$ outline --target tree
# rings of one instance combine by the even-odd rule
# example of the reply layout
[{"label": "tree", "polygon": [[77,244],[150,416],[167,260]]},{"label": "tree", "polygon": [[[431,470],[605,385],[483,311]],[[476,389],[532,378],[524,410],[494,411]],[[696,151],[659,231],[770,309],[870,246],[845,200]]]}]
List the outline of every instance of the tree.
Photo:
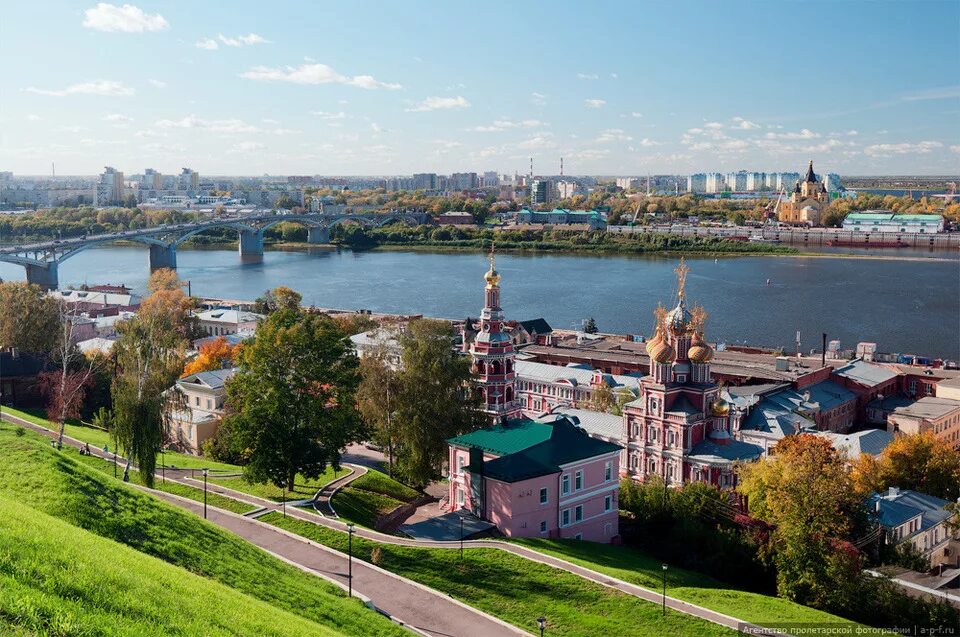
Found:
[{"label": "tree", "polygon": [[880,492],[892,487],[915,490],[930,495],[953,501],[960,497],[960,452],[952,448],[949,443],[937,438],[931,431],[915,435],[899,435],[889,444],[879,459],[864,454],[855,464],[852,473],[856,484],[862,493]]},{"label": "tree", "polygon": [[271,290],[267,290],[258,298],[254,301],[254,312],[261,314],[269,314],[282,308],[299,309],[303,296],[288,287],[281,285]]},{"label": "tree", "polygon": [[773,561],[777,570],[777,585],[779,594],[795,601],[820,607],[827,605],[831,589],[837,582],[829,577],[829,569],[842,570],[840,564],[849,565],[844,552],[848,551],[847,540],[866,527],[864,499],[854,488],[843,459],[826,439],[807,434],[786,437],[774,447],[772,455],[763,460],[739,468],[740,480],[739,491],[747,496],[750,513],[775,527],[771,537]]},{"label": "tree", "polygon": [[165,273],[157,277],[155,272],[150,281],[155,292],[144,300],[137,316],[118,325],[118,339],[114,347],[117,369],[112,386],[113,402],[113,437],[116,445],[123,449],[127,457],[124,478],[128,477],[130,467],[135,459],[142,480],[147,486],[152,486],[156,463],[156,456],[163,444],[164,419],[174,410],[185,407],[183,394],[173,385],[183,369],[186,348],[195,328],[195,320],[190,314],[193,303],[183,292],[178,279]]},{"label": "tree", "polygon": [[370,433],[373,441],[387,449],[388,461],[388,475],[393,476],[394,443],[395,435],[394,427],[395,413],[400,392],[399,374],[390,361],[389,352],[385,346],[381,345],[365,355],[360,361],[360,370],[361,380],[357,393],[357,401],[360,413],[364,421],[371,429]]},{"label": "tree", "polygon": [[160,268],[152,272],[148,280],[147,287],[148,291],[152,294],[162,291],[173,291],[182,290],[183,285],[175,270],[168,268]]},{"label": "tree", "polygon": [[24,351],[50,353],[57,347],[60,331],[60,311],[56,299],[45,293],[39,286],[22,282],[1,282],[0,287],[0,349],[16,348]]},{"label": "tree", "polygon": [[359,437],[360,423],[355,405],[355,392],[359,381],[358,362],[348,338],[329,317],[284,307],[272,313],[258,328],[255,338],[242,348],[239,358],[240,371],[227,383],[227,407],[230,414],[225,419],[240,447],[249,450],[248,462],[244,469],[244,477],[251,482],[268,482],[292,490],[298,473],[312,479],[320,476],[328,464],[339,467],[340,450]]},{"label": "tree", "polygon": [[595,320],[593,317],[589,317],[584,321],[583,331],[588,334],[597,334],[599,331]]},{"label": "tree", "polygon": [[479,407],[479,396],[470,390],[472,378],[469,359],[455,354],[451,326],[447,321],[420,319],[410,322],[400,339],[402,368],[399,381],[400,389],[396,410],[397,470],[410,484],[425,485],[438,476],[443,462],[447,455],[446,439],[482,426],[483,419]]},{"label": "tree", "polygon": [[222,369],[234,359],[241,345],[232,346],[227,341],[225,337],[221,336],[200,345],[197,357],[188,363],[184,368],[181,377],[183,377],[200,372]]},{"label": "tree", "polygon": [[617,404],[616,400],[610,387],[605,381],[602,381],[594,387],[591,397],[590,404],[590,408],[595,411],[604,412],[610,412]]}]

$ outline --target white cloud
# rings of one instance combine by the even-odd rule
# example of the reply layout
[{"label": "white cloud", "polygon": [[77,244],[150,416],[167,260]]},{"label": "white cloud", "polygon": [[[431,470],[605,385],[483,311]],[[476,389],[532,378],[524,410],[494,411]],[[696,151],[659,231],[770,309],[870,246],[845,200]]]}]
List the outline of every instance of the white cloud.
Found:
[{"label": "white cloud", "polygon": [[584,101],[586,107],[591,108],[600,108],[606,104],[606,100],[595,98],[591,98]]},{"label": "white cloud", "polygon": [[265,144],[251,141],[246,141],[235,144],[232,148],[230,152],[247,153],[257,151],[266,148]]},{"label": "white cloud", "polygon": [[41,117],[35,114],[28,114],[25,118],[29,121],[40,121]]},{"label": "white cloud", "polygon": [[195,43],[195,47],[206,50],[216,50],[219,48],[218,44],[215,39],[210,38],[206,38],[200,40]]},{"label": "white cloud", "polygon": [[820,137],[820,134],[807,129],[803,129],[798,132],[775,133],[769,132],[764,136],[768,139],[799,140],[804,139],[815,139]]},{"label": "white cloud", "polygon": [[208,130],[212,132],[233,134],[234,133],[252,133],[259,132],[258,128],[243,121],[238,119],[208,120],[196,117],[195,115],[190,115],[179,120],[173,120],[165,119],[157,121],[155,125],[159,128],[172,129],[170,128],[197,129]]},{"label": "white cloud", "polygon": [[120,114],[109,114],[101,118],[105,121],[114,122],[129,122],[134,121],[130,117]]},{"label": "white cloud", "polygon": [[63,97],[68,95],[81,94],[107,96],[130,96],[134,94],[135,90],[122,84],[121,82],[104,80],[72,84],[63,89],[56,90],[42,89],[31,87],[24,89],[25,91],[38,94],[59,97]]},{"label": "white cloud", "polygon": [[400,84],[379,82],[369,75],[345,76],[340,74],[326,64],[314,63],[309,63],[294,67],[278,67],[256,66],[241,74],[242,78],[264,81],[280,81],[298,84],[315,85],[334,83],[349,85],[369,89],[381,88],[394,90],[402,88]]},{"label": "white cloud", "polygon": [[951,99],[960,97],[960,85],[943,87],[924,90],[902,97],[904,101],[919,101],[943,99]]},{"label": "white cloud", "polygon": [[757,129],[761,126],[753,122],[745,119],[741,117],[734,117],[733,120],[737,128],[746,130]]},{"label": "white cloud", "polygon": [[321,119],[326,120],[341,120],[347,118],[347,114],[343,111],[337,112],[315,111],[311,111],[311,114],[317,116]]},{"label": "white cloud", "polygon": [[574,159],[582,161],[593,161],[602,159],[609,154],[609,149],[583,149],[568,155]]},{"label": "white cloud", "polygon": [[222,34],[218,34],[217,39],[226,46],[234,47],[251,46],[253,45],[269,43],[270,42],[258,34],[250,33],[247,35],[242,35],[235,38],[226,37]]},{"label": "white cloud", "polygon": [[378,134],[382,132],[382,130],[383,130],[379,124],[375,122],[371,122],[370,126],[371,130],[374,134]]},{"label": "white cloud", "polygon": [[718,130],[723,128],[724,126],[722,123],[718,122],[708,122],[704,124],[704,128],[713,129]]},{"label": "white cloud", "polygon": [[527,139],[512,145],[514,148],[522,150],[532,150],[555,147],[555,143],[550,139],[550,134],[542,134]]},{"label": "white cloud", "polygon": [[648,138],[644,138],[640,141],[640,145],[644,147],[650,147],[662,145],[662,143],[651,140]]},{"label": "white cloud", "polygon": [[951,145],[949,148],[950,151],[956,153],[960,153],[960,145]]},{"label": "white cloud", "polygon": [[855,136],[859,135],[859,132],[856,130],[848,130],[846,133],[847,136]]},{"label": "white cloud", "polygon": [[440,97],[432,96],[427,98],[414,107],[406,109],[409,112],[416,112],[451,109],[459,109],[469,107],[470,103],[462,96],[452,97]]},{"label": "white cloud", "polygon": [[600,77],[596,74],[590,74],[578,73],[576,78],[583,80],[596,80]]},{"label": "white cloud", "polygon": [[642,113],[634,111],[630,113],[630,116],[634,118],[639,118],[643,117]]},{"label": "white cloud", "polygon": [[621,129],[607,129],[603,131],[595,141],[598,143],[602,143],[619,142],[630,141],[634,138],[628,135]]},{"label": "white cloud", "polygon": [[159,80],[155,79],[149,79],[148,82],[153,86],[157,88],[165,88],[168,84],[164,81]]},{"label": "white cloud", "polygon": [[120,6],[100,2],[94,7],[84,11],[85,16],[82,26],[91,29],[106,32],[115,32],[136,33],[162,31],[169,28],[169,23],[159,14],[147,14],[137,6],[126,4]]},{"label": "white cloud", "polygon": [[279,125],[280,121],[275,119],[269,118],[262,118],[261,121],[266,124],[275,125]]},{"label": "white cloud", "polygon": [[895,155],[910,154],[925,154],[930,152],[934,149],[943,147],[942,143],[934,141],[922,141],[917,143],[877,144],[865,147],[863,152],[867,155],[873,157],[891,157]]},{"label": "white cloud", "polygon": [[618,77],[619,77],[617,73],[610,73],[610,77],[613,79],[618,79]]},{"label": "white cloud", "polygon": [[531,96],[534,103],[540,105],[545,105],[546,101],[547,95],[542,94],[537,92],[532,92]]},{"label": "white cloud", "polygon": [[486,126],[477,126],[467,130],[478,132],[497,132],[510,129],[523,128],[535,128],[545,125],[542,121],[535,119],[528,119],[516,121],[505,119],[495,121],[491,124]]}]

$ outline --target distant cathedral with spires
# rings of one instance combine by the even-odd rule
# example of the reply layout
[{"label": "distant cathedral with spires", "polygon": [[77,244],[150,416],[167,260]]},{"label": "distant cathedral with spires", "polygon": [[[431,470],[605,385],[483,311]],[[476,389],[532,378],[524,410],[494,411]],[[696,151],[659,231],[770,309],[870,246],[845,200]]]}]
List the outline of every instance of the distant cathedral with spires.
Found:
[{"label": "distant cathedral with spires", "polygon": [[783,223],[794,225],[818,226],[822,224],[822,218],[830,201],[829,195],[825,183],[814,173],[813,162],[811,159],[805,176],[802,181],[798,181],[791,196],[789,201],[782,202],[779,211],[778,220]]}]

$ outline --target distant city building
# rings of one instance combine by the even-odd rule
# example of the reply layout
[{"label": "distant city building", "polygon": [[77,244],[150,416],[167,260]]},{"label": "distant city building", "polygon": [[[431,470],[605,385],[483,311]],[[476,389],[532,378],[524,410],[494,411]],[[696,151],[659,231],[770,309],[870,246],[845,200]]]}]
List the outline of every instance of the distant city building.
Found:
[{"label": "distant city building", "polygon": [[748,173],[745,171],[739,171],[737,172],[732,172],[727,174],[725,178],[728,190],[735,192],[744,192],[748,190],[747,183]]},{"label": "distant city building", "polygon": [[792,191],[800,179],[800,173],[785,172],[783,173],[777,173],[776,178],[776,190],[782,190],[788,193]]},{"label": "distant city building", "polygon": [[530,191],[531,205],[547,204],[554,199],[553,185],[551,181],[543,179],[536,179],[531,182]]},{"label": "distant city building", "polygon": [[779,221],[786,224],[798,225],[817,226],[821,225],[821,218],[829,203],[829,196],[824,185],[818,178],[814,172],[812,160],[811,159],[806,176],[802,183],[797,183],[794,188],[789,201],[782,202],[779,211]]},{"label": "distant city building", "polygon": [[941,215],[931,214],[896,214],[891,211],[869,210],[862,212],[848,214],[842,225],[842,229],[870,233],[881,232],[911,234],[929,234],[943,232],[945,225],[944,219]]},{"label": "distant city building", "polygon": [[706,193],[719,193],[728,190],[725,176],[720,173],[713,172],[711,173],[707,173],[705,179],[706,183],[705,190]]},{"label": "distant city building", "polygon": [[141,188],[148,189],[158,189],[162,188],[162,177],[161,173],[153,169],[149,168],[144,171],[144,174],[141,180]]},{"label": "distant city building", "polygon": [[95,196],[96,195],[95,205],[99,206],[116,205],[122,202],[126,192],[123,173],[113,168],[108,166],[100,176],[96,186]]},{"label": "distant city building", "polygon": [[437,190],[437,175],[434,173],[420,173],[413,175],[413,183],[412,185],[414,190]]},{"label": "distant city building", "polygon": [[758,192],[766,190],[766,173],[758,172],[748,172],[746,178],[745,190],[753,192]]},{"label": "distant city building", "polygon": [[482,186],[485,188],[494,188],[499,186],[499,179],[497,171],[488,171],[484,173],[482,179]]},{"label": "distant city building", "polygon": [[563,199],[570,198],[581,192],[579,184],[573,181],[558,181],[556,184],[556,189],[558,198]]},{"label": "distant city building", "polygon": [[834,173],[828,173],[823,181],[828,192],[836,192],[842,190],[842,183],[841,179],[839,175]]},{"label": "distant city building", "polygon": [[517,224],[571,225],[585,225],[592,229],[601,229],[606,227],[606,220],[602,213],[594,210],[579,210],[573,211],[560,208],[549,211],[536,211],[525,209],[518,211],[514,217]]},{"label": "distant city building", "polygon": [[440,214],[436,219],[438,225],[464,225],[475,226],[476,222],[472,214],[465,211],[450,211],[445,213]]},{"label": "distant city building", "polygon": [[687,192],[699,194],[707,192],[707,175],[704,173],[696,173],[687,177]]},{"label": "distant city building", "polygon": [[457,191],[472,190],[478,188],[478,178],[477,173],[473,172],[467,173],[454,173],[450,176],[447,188],[448,190]]},{"label": "distant city building", "polygon": [[643,179],[636,177],[621,177],[616,179],[616,186],[625,190],[627,190],[643,188]]},{"label": "distant city building", "polygon": [[195,171],[189,168],[183,168],[178,178],[178,189],[188,191],[197,191],[199,188],[199,174]]}]

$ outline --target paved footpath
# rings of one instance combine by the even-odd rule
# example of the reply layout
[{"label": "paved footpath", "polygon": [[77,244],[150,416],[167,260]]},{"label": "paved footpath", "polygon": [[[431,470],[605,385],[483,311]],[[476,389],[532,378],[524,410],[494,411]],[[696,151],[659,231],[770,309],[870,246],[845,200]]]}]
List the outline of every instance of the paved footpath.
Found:
[{"label": "paved footpath", "polygon": [[[471,540],[463,543],[465,548],[494,548],[512,553],[521,557],[570,572],[583,578],[647,601],[660,604],[664,598],[660,592],[645,588],[546,554],[511,543],[494,540]],[[666,596],[666,606],[676,611],[701,618],[737,630],[751,629],[751,634],[788,637],[780,633],[764,629],[734,617],[682,600]],[[355,527],[355,535],[379,542],[404,546],[427,548],[459,549],[459,542],[437,542],[414,540],[385,534],[361,527]],[[282,507],[278,503],[239,492],[217,484],[211,491],[271,510],[279,511]],[[288,507],[285,512],[288,516],[328,527],[343,532],[347,530],[342,521]],[[437,632],[431,633],[439,636],[446,635],[527,634],[513,627],[501,626],[501,630],[510,630],[514,632],[484,633],[479,625],[471,625],[467,628],[460,624],[449,627],[447,632]],[[48,430],[4,413],[7,419],[49,434]],[[176,476],[177,480],[194,487],[202,486],[202,481],[183,476]],[[220,512],[232,518],[245,519],[254,524],[281,532],[263,523],[226,512]],[[357,590],[372,598],[377,607],[381,608],[381,600],[357,585]],[[420,626],[415,619],[408,619],[402,612],[398,612],[397,617],[416,626]],[[179,502],[179,506],[202,510],[202,503],[194,506]],[[389,584],[385,589],[388,600],[395,593]],[[396,584],[402,581],[420,587],[419,585],[394,575]],[[452,599],[433,590],[433,594],[454,603]],[[357,581],[357,565],[361,562],[354,560],[355,585]],[[246,538],[268,550],[274,550],[253,539]],[[488,621],[499,621],[486,615]],[[165,495],[161,492],[153,492],[161,497]],[[376,571],[386,573],[373,566]],[[364,567],[371,567],[364,562]],[[171,479],[169,471],[167,477]]]}]

